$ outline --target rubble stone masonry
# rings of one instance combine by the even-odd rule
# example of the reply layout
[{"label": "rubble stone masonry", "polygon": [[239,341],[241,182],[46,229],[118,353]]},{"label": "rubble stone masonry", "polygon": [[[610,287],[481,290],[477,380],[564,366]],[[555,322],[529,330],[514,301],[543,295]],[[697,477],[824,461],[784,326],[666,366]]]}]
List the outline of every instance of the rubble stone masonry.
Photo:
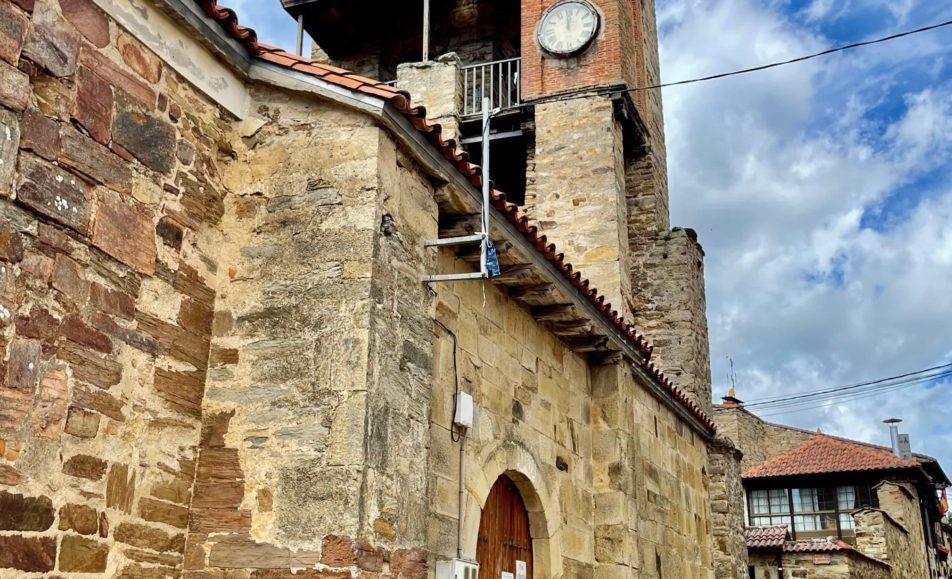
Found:
[{"label": "rubble stone masonry", "polygon": [[182,567],[212,327],[224,191],[221,164],[233,120],[193,90],[136,39],[125,33],[88,0],[0,1],[0,323],[0,575],[93,573],[113,577],[172,576]]}]

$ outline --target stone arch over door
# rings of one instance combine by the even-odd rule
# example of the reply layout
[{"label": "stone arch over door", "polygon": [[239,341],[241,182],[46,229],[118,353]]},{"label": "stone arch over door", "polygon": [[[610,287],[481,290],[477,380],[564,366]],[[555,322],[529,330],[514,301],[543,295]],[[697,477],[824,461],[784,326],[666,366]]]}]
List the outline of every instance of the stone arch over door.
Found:
[{"label": "stone arch over door", "polygon": [[475,560],[481,515],[493,485],[501,475],[507,476],[516,486],[528,513],[533,554],[532,579],[558,579],[562,574],[561,541],[560,523],[561,517],[559,502],[545,483],[538,463],[529,450],[521,444],[513,441],[504,441],[477,455],[478,465],[473,469],[478,471],[466,476],[467,497],[464,519],[463,547],[464,555]]}]

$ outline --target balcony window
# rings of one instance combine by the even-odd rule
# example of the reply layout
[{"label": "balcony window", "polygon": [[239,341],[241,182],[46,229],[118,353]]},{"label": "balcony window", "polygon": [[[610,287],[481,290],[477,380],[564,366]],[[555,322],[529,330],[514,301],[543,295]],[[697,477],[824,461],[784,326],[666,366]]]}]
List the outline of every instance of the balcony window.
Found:
[{"label": "balcony window", "polygon": [[868,486],[790,488],[753,490],[749,494],[750,524],[755,525],[771,525],[786,524],[795,538],[816,538],[834,536],[849,538],[853,536],[854,523],[851,515],[852,511],[865,506],[875,507],[879,505],[875,491]]}]

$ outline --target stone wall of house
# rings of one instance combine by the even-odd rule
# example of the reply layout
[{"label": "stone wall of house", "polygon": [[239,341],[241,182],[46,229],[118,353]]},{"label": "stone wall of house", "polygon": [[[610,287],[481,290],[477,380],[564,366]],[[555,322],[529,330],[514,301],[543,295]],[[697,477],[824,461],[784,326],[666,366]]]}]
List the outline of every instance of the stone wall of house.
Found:
[{"label": "stone wall of house", "polygon": [[888,579],[892,576],[889,565],[864,556],[854,551],[840,551],[824,553],[784,553],[783,560],[784,577],[794,579]]},{"label": "stone wall of house", "polygon": [[[925,533],[919,503],[918,493],[913,485],[898,478],[894,480],[881,482],[876,488],[879,501],[879,508],[897,523],[909,532],[904,539],[894,532],[887,533],[887,546],[900,569],[912,577],[929,577],[929,563],[927,559]],[[889,545],[888,541],[891,537],[896,545]]]},{"label": "stone wall of house", "polygon": [[629,238],[632,244],[631,259],[632,300],[631,307],[634,312],[634,324],[654,345],[653,359],[661,370],[678,386],[684,390],[698,406],[708,413],[712,413],[711,390],[711,378],[703,267],[703,252],[692,230],[676,229],[648,235],[641,234]]},{"label": "stone wall of house", "polygon": [[742,471],[759,464],[777,455],[795,448],[813,436],[810,432],[765,422],[742,407],[727,404],[715,406],[713,417],[720,433],[730,438],[743,453]]},{"label": "stone wall of house", "polygon": [[893,578],[916,577],[922,572],[923,545],[913,543],[913,535],[905,526],[898,523],[885,511],[867,508],[853,513],[856,537],[856,549],[869,556],[887,562],[891,565]]},{"label": "stone wall of house", "polygon": [[226,199],[212,353],[186,560],[186,571],[242,572],[255,577],[274,577],[292,567],[316,568],[337,577],[388,569],[409,579],[427,571],[419,552],[399,548],[422,545],[425,534],[424,502],[431,335],[428,295],[420,279],[426,265],[422,240],[437,233],[431,188],[407,188],[400,177],[405,170],[393,144],[369,117],[310,98],[258,87],[227,167],[227,185],[235,193]]},{"label": "stone wall of house", "polygon": [[[648,393],[624,365],[590,366],[534,321],[529,314],[492,287],[473,282],[435,285],[437,293],[433,405],[430,444],[430,548],[435,555],[447,557],[455,555],[458,500],[459,445],[449,436],[455,388],[473,394],[477,405],[475,428],[466,436],[464,464],[467,495],[463,518],[463,555],[474,557],[481,505],[497,476],[507,472],[517,483],[529,509],[537,577],[564,576],[608,579],[634,577],[713,577],[709,486],[705,477],[706,443]],[[439,272],[471,269],[443,254]]]},{"label": "stone wall of house", "polygon": [[454,53],[448,53],[428,62],[408,63],[399,65],[397,72],[398,86],[411,94],[414,105],[426,107],[427,118],[432,122],[441,124],[443,139],[455,139],[459,137],[459,118],[463,103],[463,85],[460,58]]},{"label": "stone wall of house", "polygon": [[741,476],[742,454],[729,439],[720,436],[708,445],[707,475],[710,482],[711,524],[714,546],[713,550],[715,578],[720,579],[748,579],[748,556],[744,531],[746,526],[745,507],[745,496]]},{"label": "stone wall of house", "polygon": [[233,119],[195,92],[153,54],[86,0],[0,1],[0,343],[0,577],[95,573],[112,577],[171,576],[182,562],[209,350],[223,203],[222,164]]},{"label": "stone wall of house", "polygon": [[749,579],[783,579],[783,577],[778,577],[778,564],[780,564],[780,552],[755,551],[749,552],[749,566],[753,567],[754,571],[753,575],[748,575]]},{"label": "stone wall of house", "polygon": [[627,221],[621,166],[623,162],[623,140],[621,127],[614,117],[612,100],[603,96],[539,104],[535,109],[534,212],[531,216],[550,240],[569,256],[574,267],[593,282],[613,308],[629,318],[625,305],[630,301],[631,284],[626,273]]}]

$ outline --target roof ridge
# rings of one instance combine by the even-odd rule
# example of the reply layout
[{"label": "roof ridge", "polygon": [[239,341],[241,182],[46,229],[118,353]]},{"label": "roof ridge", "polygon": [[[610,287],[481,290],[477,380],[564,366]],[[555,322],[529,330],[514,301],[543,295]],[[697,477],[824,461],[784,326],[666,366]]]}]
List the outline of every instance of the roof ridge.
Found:
[{"label": "roof ridge", "polygon": [[[886,446],[832,434],[820,432],[799,427],[765,420],[756,414],[747,409],[743,405],[735,406],[715,405],[715,410],[740,410],[755,418],[766,425],[783,429],[812,435],[821,434],[839,440],[886,451],[892,452],[891,448]],[[937,458],[923,453],[913,452],[913,456],[933,462],[938,462]]]},{"label": "roof ridge", "polygon": [[[468,154],[459,147],[456,139],[445,139],[442,135],[442,126],[438,123],[431,123],[426,117],[426,108],[412,105],[410,94],[376,80],[360,76],[349,71],[304,57],[258,42],[256,32],[251,28],[239,25],[236,11],[219,5],[217,0],[195,0],[208,16],[216,21],[231,37],[240,42],[251,56],[291,70],[314,76],[323,80],[358,92],[385,99],[410,121],[413,126],[475,187],[482,186],[482,169],[477,165],[470,163]],[[490,181],[491,203],[566,278],[596,307],[603,317],[613,325],[645,355],[639,365],[712,433],[717,431],[714,421],[660,370],[650,358],[653,346],[607,302],[605,297],[570,263],[535,225],[530,224],[528,216],[515,204],[508,202],[506,194],[495,189]]]},{"label": "roof ridge", "polygon": [[745,470],[742,474],[742,478],[761,478],[842,472],[922,468],[918,461],[901,458],[883,450],[821,433],[815,433],[811,438],[788,450],[774,456],[758,465]]}]

